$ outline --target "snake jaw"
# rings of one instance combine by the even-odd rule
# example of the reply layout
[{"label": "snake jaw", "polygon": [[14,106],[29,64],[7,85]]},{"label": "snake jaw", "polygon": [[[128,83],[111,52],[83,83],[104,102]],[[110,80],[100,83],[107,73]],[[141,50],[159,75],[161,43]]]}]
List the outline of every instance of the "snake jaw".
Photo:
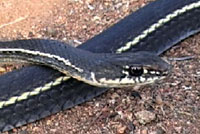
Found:
[{"label": "snake jaw", "polygon": [[122,72],[123,76],[119,78],[120,77],[113,78],[115,79],[103,77],[98,79],[98,75],[97,77],[94,72],[91,72],[91,76],[93,83],[88,83],[91,84],[95,83],[95,86],[106,87],[117,88],[130,87],[139,85],[143,85],[150,84],[163,79],[169,74],[169,70],[168,69],[164,71],[159,70],[155,70],[151,68],[147,67],[132,66],[131,68],[134,69],[138,70],[141,69],[143,70],[143,73],[139,76],[130,76],[130,72],[128,70],[128,66],[125,66],[126,70],[122,70]]}]

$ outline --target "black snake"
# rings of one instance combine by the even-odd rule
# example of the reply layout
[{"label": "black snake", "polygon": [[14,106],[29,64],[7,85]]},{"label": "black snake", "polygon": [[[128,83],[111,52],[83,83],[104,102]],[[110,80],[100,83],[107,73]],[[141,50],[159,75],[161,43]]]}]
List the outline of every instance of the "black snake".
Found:
[{"label": "black snake", "polygon": [[[124,52],[141,53],[140,51],[144,51],[149,54],[158,55],[162,53],[177,43],[189,36],[199,32],[200,28],[200,0],[158,0],[133,13],[113,26],[82,45],[79,48],[90,51],[94,53],[120,53]],[[61,110],[66,109],[92,98],[106,91],[107,89],[95,87],[85,84],[46,67],[38,67],[35,66],[31,67],[27,67],[7,74],[0,77],[0,131],[6,131],[19,126],[29,123],[57,112]],[[6,54],[10,54],[12,51],[6,51]],[[28,45],[31,40],[26,40],[27,42]],[[6,42],[8,46],[12,42]],[[35,41],[38,46],[40,42]],[[137,70],[138,73],[137,67],[132,70]],[[0,44],[4,44],[5,42],[1,42]],[[3,51],[4,47],[0,47]],[[47,44],[48,40],[46,40]]]}]

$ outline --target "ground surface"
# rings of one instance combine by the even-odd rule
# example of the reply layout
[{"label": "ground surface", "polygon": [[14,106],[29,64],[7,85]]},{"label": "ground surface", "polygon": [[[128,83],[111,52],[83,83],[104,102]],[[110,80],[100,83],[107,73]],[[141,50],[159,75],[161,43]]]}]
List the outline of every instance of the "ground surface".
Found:
[{"label": "ground surface", "polygon": [[[173,61],[173,74],[162,83],[144,87],[139,89],[141,98],[137,97],[137,93],[132,89],[112,89],[108,92],[88,102],[74,108],[64,111],[41,120],[13,130],[13,131],[4,133],[25,134],[39,133],[43,134],[117,134],[133,133],[140,134],[200,134],[200,68],[200,33],[186,40],[176,47],[167,52],[164,56],[169,57],[194,56],[192,60],[178,62]],[[150,2],[146,0],[106,0],[102,1],[88,0],[37,0],[37,2],[34,0],[0,0],[0,36],[1,40],[26,38],[50,38],[62,40],[71,44],[78,45],[99,33],[133,11]],[[148,123],[141,124],[141,117],[137,116],[143,114],[151,119],[146,119]],[[10,66],[0,68],[1,71],[10,70]]]}]

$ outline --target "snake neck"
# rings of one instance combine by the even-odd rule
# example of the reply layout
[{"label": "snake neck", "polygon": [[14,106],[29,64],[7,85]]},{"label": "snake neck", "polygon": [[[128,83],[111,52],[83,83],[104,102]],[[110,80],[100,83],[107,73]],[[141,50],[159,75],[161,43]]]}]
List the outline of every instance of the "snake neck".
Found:
[{"label": "snake neck", "polygon": [[[32,39],[28,40],[18,40],[12,41],[0,42],[0,49],[1,57],[0,57],[2,62],[22,61],[26,62],[30,62],[35,59],[37,61],[32,61],[35,63],[39,62],[40,64],[39,59],[42,63],[43,60],[47,58],[51,59],[51,61],[49,59],[49,63],[51,63],[50,62],[54,63],[54,60],[60,62],[61,64],[65,64],[65,66],[70,68],[70,70],[76,70],[80,72],[81,72],[87,69],[84,68],[87,68],[93,65],[95,61],[101,57],[100,55],[100,57],[88,51],[83,50],[75,48],[62,42],[61,42],[54,40],[35,39]],[[48,62],[48,61],[44,61],[47,62]],[[87,65],[89,66],[84,66]]]}]

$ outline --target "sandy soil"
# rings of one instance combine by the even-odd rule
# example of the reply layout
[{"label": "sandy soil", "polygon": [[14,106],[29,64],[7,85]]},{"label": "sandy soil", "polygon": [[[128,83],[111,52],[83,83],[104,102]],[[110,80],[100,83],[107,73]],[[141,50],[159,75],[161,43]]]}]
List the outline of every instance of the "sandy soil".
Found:
[{"label": "sandy soil", "polygon": [[[199,134],[200,132],[200,71],[200,33],[186,40],[166,53],[165,57],[171,57],[194,56],[193,60],[181,61],[172,61],[173,71],[171,76],[161,83],[143,87],[139,90],[140,96],[132,89],[113,89],[101,96],[96,98],[91,101],[51,116],[44,119],[13,130],[5,133],[24,134],[40,133],[41,134],[88,134],[134,134],[132,133],[141,134]],[[37,0],[37,2],[34,0],[0,0],[0,36],[1,40],[28,38],[49,38],[58,39],[74,45],[78,45],[99,33],[131,12],[137,10],[151,0],[118,0],[114,1],[110,0],[99,1],[91,0]],[[148,123],[141,124],[141,114],[148,117]],[[9,70],[10,66],[5,69]]]}]

